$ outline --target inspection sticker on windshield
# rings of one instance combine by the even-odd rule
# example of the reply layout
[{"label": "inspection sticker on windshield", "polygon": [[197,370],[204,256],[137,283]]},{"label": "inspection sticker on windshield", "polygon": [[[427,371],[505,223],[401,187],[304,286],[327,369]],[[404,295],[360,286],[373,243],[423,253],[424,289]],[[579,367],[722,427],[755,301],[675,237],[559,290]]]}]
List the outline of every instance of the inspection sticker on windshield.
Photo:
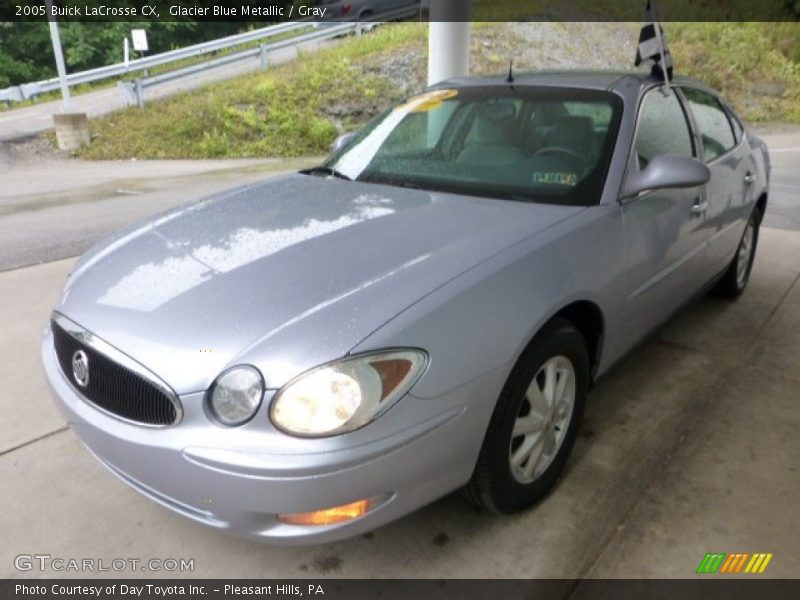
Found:
[{"label": "inspection sticker on windshield", "polygon": [[577,174],[564,172],[534,172],[532,180],[534,184],[557,185],[574,186],[577,184]]},{"label": "inspection sticker on windshield", "polygon": [[397,107],[396,110],[400,111],[417,112],[426,112],[440,107],[445,100],[452,98],[458,95],[458,90],[448,89],[450,90],[437,90],[429,92],[413,97],[407,102]]}]

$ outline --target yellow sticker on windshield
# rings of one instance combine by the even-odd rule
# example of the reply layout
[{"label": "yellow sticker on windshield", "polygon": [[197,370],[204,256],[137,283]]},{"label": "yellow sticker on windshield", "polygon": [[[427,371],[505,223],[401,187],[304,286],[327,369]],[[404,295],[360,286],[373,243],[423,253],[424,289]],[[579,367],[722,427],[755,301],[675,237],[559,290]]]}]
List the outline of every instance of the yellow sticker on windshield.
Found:
[{"label": "yellow sticker on windshield", "polygon": [[399,111],[418,112],[425,112],[433,110],[440,107],[445,100],[452,98],[458,95],[458,90],[447,89],[445,90],[437,90],[421,94],[412,98],[405,103],[395,109]]},{"label": "yellow sticker on windshield", "polygon": [[532,180],[534,184],[558,185],[573,186],[577,184],[577,174],[573,173],[559,172],[534,172]]}]

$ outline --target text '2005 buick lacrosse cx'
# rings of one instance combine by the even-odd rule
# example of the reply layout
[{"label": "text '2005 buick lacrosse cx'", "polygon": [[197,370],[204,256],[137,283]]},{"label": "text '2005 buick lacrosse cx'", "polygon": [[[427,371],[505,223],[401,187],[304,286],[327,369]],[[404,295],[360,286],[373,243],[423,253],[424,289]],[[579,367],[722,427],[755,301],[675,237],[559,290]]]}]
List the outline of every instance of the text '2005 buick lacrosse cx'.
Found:
[{"label": "text '2005 buick lacrosse cx'", "polygon": [[570,72],[449,80],[381,115],[361,131],[341,141],[321,167],[252,185],[163,215],[121,233],[90,251],[75,266],[43,337],[42,356],[54,398],[76,434],[105,466],[135,489],[176,512],[216,528],[263,541],[313,544],[347,537],[378,527],[461,487],[476,505],[505,514],[529,508],[553,486],[571,451],[590,384],[689,299],[712,287],[733,298],[747,286],[767,197],[769,164],[766,148],[714,92],[698,82],[636,73]]}]

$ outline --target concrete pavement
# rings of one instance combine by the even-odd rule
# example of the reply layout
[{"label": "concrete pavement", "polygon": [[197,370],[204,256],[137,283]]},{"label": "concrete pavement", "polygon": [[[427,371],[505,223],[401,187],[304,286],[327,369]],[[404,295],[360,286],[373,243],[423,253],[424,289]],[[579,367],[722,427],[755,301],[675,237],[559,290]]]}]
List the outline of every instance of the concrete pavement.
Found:
[{"label": "concrete pavement", "polygon": [[[691,577],[704,554],[713,551],[774,552],[767,576],[795,577],[800,555],[800,514],[795,503],[800,491],[797,457],[800,453],[800,415],[796,405],[800,374],[800,315],[800,233],[765,228],[749,291],[736,304],[708,298],[691,305],[601,382],[593,392],[575,454],[559,487],[536,509],[511,518],[477,514],[455,494],[366,537],[314,548],[275,548],[230,538],[170,513],[121,484],[90,457],[54,410],[39,368],[37,331],[42,327],[72,261],[63,261],[0,274],[0,313],[13,316],[0,355],[5,374],[4,425],[0,442],[0,477],[6,492],[0,496],[0,529],[5,540],[0,555],[0,577],[22,576],[12,567],[15,554],[39,552],[61,557],[128,558],[193,558],[197,577],[574,577]],[[126,571],[124,576],[145,576],[149,573]],[[24,577],[49,574],[29,572]]]}]

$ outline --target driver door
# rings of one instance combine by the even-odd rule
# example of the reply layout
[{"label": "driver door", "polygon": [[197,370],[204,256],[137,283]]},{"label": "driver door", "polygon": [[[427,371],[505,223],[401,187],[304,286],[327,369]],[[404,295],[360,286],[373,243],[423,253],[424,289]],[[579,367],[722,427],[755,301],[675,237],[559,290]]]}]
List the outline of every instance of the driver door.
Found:
[{"label": "driver door", "polygon": [[[636,197],[622,199],[625,239],[627,326],[632,339],[639,339],[658,325],[696,292],[704,282],[704,264],[710,232],[707,220],[706,186],[696,188],[668,189],[646,192]],[[653,157],[665,154],[676,154],[697,157],[697,146],[683,104],[674,89],[666,93],[661,86],[646,93],[641,102],[634,146],[628,169],[643,170]]]}]

